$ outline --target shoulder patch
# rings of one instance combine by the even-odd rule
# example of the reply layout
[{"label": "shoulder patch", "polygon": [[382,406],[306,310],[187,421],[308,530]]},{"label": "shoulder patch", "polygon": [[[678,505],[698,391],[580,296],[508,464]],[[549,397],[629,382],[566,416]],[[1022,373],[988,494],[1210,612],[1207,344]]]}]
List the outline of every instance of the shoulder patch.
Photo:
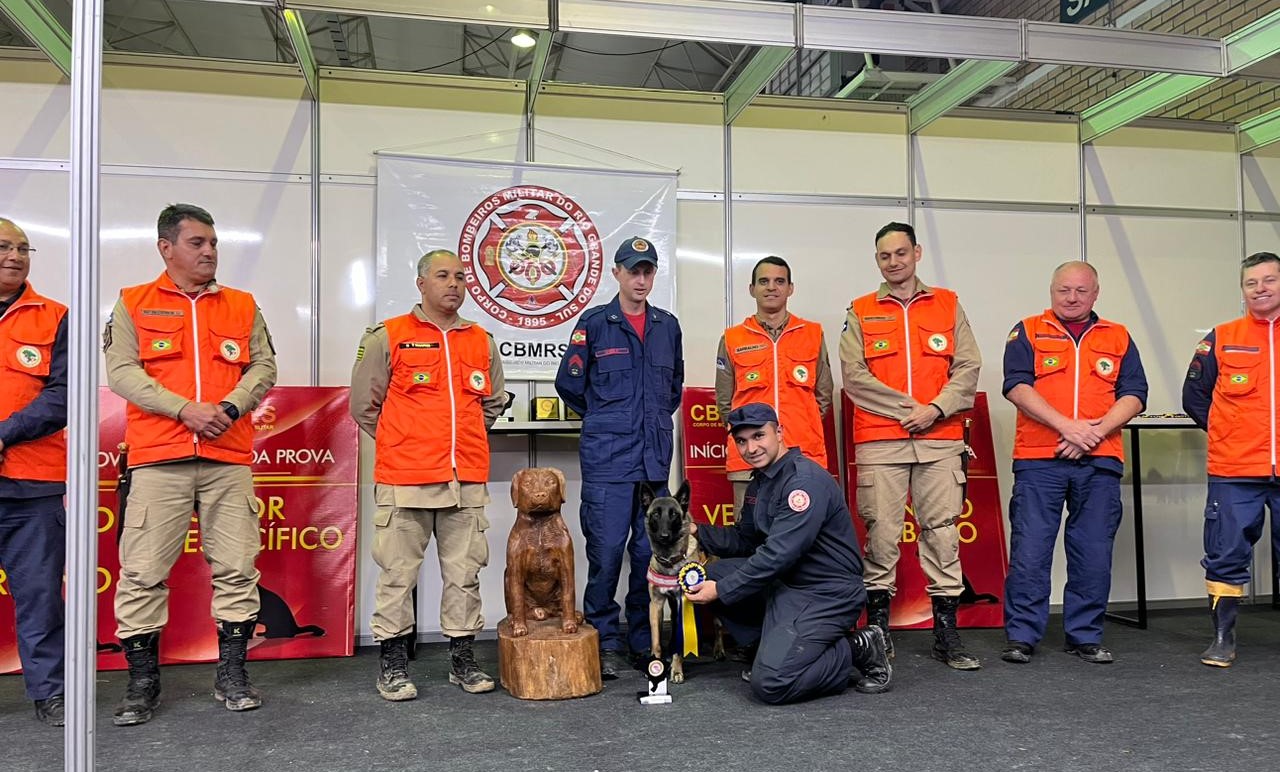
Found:
[{"label": "shoulder patch", "polygon": [[365,346],[361,345],[357,347],[356,357],[356,361],[359,362],[363,360],[365,353]]},{"label": "shoulder patch", "polygon": [[808,493],[801,489],[795,489],[788,494],[787,499],[788,504],[791,510],[797,512],[804,512],[809,508],[811,501]]},{"label": "shoulder patch", "polygon": [[718,370],[727,371],[728,368],[726,360],[724,357],[716,357],[716,367]]},{"label": "shoulder patch", "polygon": [[1212,344],[1205,340],[1201,340],[1197,345],[1195,351],[1196,355],[1206,355],[1212,352]]},{"label": "shoulder patch", "polygon": [[1020,334],[1020,327],[1015,326],[1009,334],[1007,338],[1007,342],[1011,342],[1019,338]]},{"label": "shoulder patch", "polygon": [[581,329],[575,329],[572,333],[570,339],[570,345],[585,346],[587,342],[587,335],[585,330]]}]

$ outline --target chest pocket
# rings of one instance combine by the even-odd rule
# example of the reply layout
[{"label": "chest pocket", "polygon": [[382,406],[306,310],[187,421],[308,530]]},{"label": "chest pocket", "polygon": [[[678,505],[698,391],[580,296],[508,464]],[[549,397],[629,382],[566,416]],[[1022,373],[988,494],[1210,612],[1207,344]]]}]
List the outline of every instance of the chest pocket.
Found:
[{"label": "chest pocket", "polygon": [[779,365],[785,369],[785,378],[788,383],[807,391],[813,391],[815,387],[817,363],[816,357],[803,358],[787,355],[780,358]]},{"label": "chest pocket", "polygon": [[950,358],[954,355],[954,325],[939,324],[935,322],[922,322],[917,331],[921,350],[925,355],[929,355]]},{"label": "chest pocket", "polygon": [[1114,385],[1117,380],[1123,355],[1114,345],[1099,346],[1091,354],[1089,362],[1092,375],[1109,385]]},{"label": "chest pocket", "polygon": [[437,345],[433,348],[397,348],[394,353],[395,363],[392,369],[392,386],[406,392],[432,391],[440,388],[445,376],[445,370],[441,348]]},{"label": "chest pocket", "polygon": [[141,315],[135,319],[138,341],[139,359],[144,362],[180,357],[183,353],[183,343],[185,323],[185,316],[157,316]]},{"label": "chest pocket", "polygon": [[[770,381],[768,367],[768,363],[771,357],[768,347],[733,355],[735,387],[735,391],[740,394],[750,393],[768,386]],[[753,400],[738,400],[744,404]]]},{"label": "chest pocket", "polygon": [[1065,372],[1069,364],[1074,346],[1070,341],[1050,338],[1037,338],[1034,343],[1035,369],[1035,375],[1037,379]]},{"label": "chest pocket", "polygon": [[867,360],[871,360],[892,355],[899,353],[900,348],[898,327],[896,322],[877,321],[877,322],[864,321],[862,327],[864,342],[864,355]]},{"label": "chest pocket", "polygon": [[53,339],[54,335],[53,331],[46,333],[30,330],[28,331],[13,331],[4,345],[4,362],[12,370],[37,377],[44,378],[49,375]]},{"label": "chest pocket", "polygon": [[1261,352],[1218,351],[1219,370],[1217,388],[1222,394],[1232,397],[1241,397],[1251,394],[1257,390],[1261,359]]},{"label": "chest pocket", "polygon": [[489,377],[490,367],[486,357],[469,354],[462,359],[462,370],[463,388],[466,392],[481,396],[489,396],[492,392],[492,384]]},{"label": "chest pocket", "polygon": [[625,352],[602,355],[595,354],[595,370],[592,380],[592,387],[598,398],[604,401],[614,401],[628,398],[634,391],[635,385],[630,351],[629,347]]},{"label": "chest pocket", "polygon": [[249,364],[249,339],[251,330],[220,320],[216,325],[210,323],[210,340],[215,349],[215,358],[225,363],[243,367]]}]

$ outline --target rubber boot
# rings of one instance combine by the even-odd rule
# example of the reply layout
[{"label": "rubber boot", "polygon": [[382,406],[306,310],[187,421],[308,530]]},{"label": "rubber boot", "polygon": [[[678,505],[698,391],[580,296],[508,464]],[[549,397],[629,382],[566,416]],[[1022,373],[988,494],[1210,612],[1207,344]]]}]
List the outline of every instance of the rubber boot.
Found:
[{"label": "rubber boot", "polygon": [[417,695],[416,687],[409,677],[407,672],[408,656],[408,635],[380,641],[380,676],[377,682],[377,689],[381,697],[389,701],[405,701],[415,699]]},{"label": "rubber boot", "polygon": [[258,690],[253,687],[246,672],[247,644],[256,624],[256,619],[242,622],[218,621],[219,658],[214,687],[214,695],[217,700],[224,702],[226,709],[233,711],[245,711],[261,707],[262,699]]},{"label": "rubber boot", "polygon": [[883,632],[878,626],[869,625],[847,634],[852,651],[853,663],[856,670],[853,684],[856,691],[868,694],[877,694],[889,691],[892,674],[892,669],[887,651]]},{"label": "rubber boot", "polygon": [[469,693],[482,693],[492,691],[495,687],[494,679],[480,669],[473,653],[474,636],[450,637],[450,656],[452,669],[449,675],[450,682],[461,686],[463,690]]},{"label": "rubber boot", "polygon": [[128,726],[142,724],[151,720],[158,705],[161,688],[158,657],[159,641],[159,631],[121,639],[129,674],[129,679],[125,695],[115,708],[112,723],[117,726]]},{"label": "rubber boot", "polygon": [[976,670],[981,668],[980,660],[965,650],[958,633],[956,616],[958,603],[958,598],[954,597],[932,596],[932,602],[935,642],[931,653],[934,658],[957,670]]},{"label": "rubber boot", "polygon": [[873,625],[879,628],[882,632],[888,657],[892,659],[896,655],[890,633],[890,610],[891,596],[889,590],[867,590],[867,607],[868,625]]},{"label": "rubber boot", "polygon": [[1234,630],[1237,618],[1239,597],[1212,595],[1209,598],[1211,615],[1214,623],[1215,637],[1212,643],[1201,655],[1201,662],[1209,666],[1226,668],[1231,666],[1236,658],[1236,644]]}]

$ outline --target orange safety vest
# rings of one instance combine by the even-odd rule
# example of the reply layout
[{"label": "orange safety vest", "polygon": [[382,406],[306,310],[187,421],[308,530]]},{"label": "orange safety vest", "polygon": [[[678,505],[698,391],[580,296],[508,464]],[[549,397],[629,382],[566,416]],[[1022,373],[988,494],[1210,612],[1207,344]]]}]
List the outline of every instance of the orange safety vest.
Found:
[{"label": "orange safety vest", "polygon": [[487,483],[489,470],[489,446],[482,401],[493,392],[490,380],[491,355],[488,335],[481,326],[471,323],[442,332],[439,327],[410,313],[385,321],[390,350],[390,380],[375,434],[376,451],[374,477],[376,482],[393,485],[419,485],[451,482],[455,476],[462,482]]},{"label": "orange safety vest", "polygon": [[[1034,354],[1035,380],[1033,388],[1059,413],[1077,420],[1090,420],[1103,417],[1116,402],[1115,387],[1121,364],[1129,345],[1129,334],[1123,325],[1100,319],[1087,329],[1077,343],[1049,309],[1039,316],[1027,317],[1022,323]],[[1050,459],[1055,457],[1060,439],[1058,432],[1019,411],[1017,415],[1013,459]],[[1089,455],[1124,459],[1123,443],[1120,429],[1115,429]]]},{"label": "orange safety vest", "polygon": [[[910,395],[920,404],[927,404],[936,398],[947,383],[955,349],[955,324],[958,302],[956,294],[948,289],[932,288],[915,296],[904,304],[891,296],[880,298],[875,291],[853,301],[851,308],[858,318],[862,330],[866,363],[872,375],[889,387]],[[924,433],[912,434],[902,427],[898,420],[860,409],[854,401],[854,443],[904,439],[963,440],[963,418],[958,415],[939,419]]]},{"label": "orange safety vest", "polygon": [[[32,402],[42,391],[50,373],[53,345],[58,327],[67,312],[66,306],[37,294],[29,283],[0,320],[0,358],[4,359],[0,372],[0,420],[6,419]],[[4,447],[0,467],[0,477],[16,480],[61,482],[66,480],[66,431],[62,429],[44,437]]]},{"label": "orange safety vest", "polygon": [[[137,331],[139,360],[146,373],[170,391],[191,401],[219,403],[236,387],[250,361],[250,338],[256,315],[256,304],[251,294],[225,287],[201,291],[195,298],[179,289],[166,273],[153,282],[123,289],[122,302]],[[234,422],[228,430],[214,440],[199,438],[178,419],[146,411],[130,402],[127,409],[126,439],[131,467],[194,457],[215,461],[247,465],[252,462],[253,426],[247,415]]]},{"label": "orange safety vest", "polygon": [[1218,375],[1213,390],[1208,422],[1207,470],[1209,475],[1228,477],[1271,477],[1277,465],[1277,389],[1280,383],[1275,376],[1276,364],[1274,357],[1275,324],[1247,315],[1215,327],[1214,351],[1218,366]]},{"label": "orange safety vest", "polygon": [[[754,316],[747,317],[742,324],[725,331],[726,354],[733,364],[735,380],[731,409],[755,402],[769,403],[776,410],[788,446],[798,447],[804,455],[825,468],[827,464],[825,435],[816,397],[816,378],[822,338],[822,326],[793,315],[776,342],[764,330]],[[731,438],[727,443],[726,469],[729,473],[750,469],[737,450]]]}]

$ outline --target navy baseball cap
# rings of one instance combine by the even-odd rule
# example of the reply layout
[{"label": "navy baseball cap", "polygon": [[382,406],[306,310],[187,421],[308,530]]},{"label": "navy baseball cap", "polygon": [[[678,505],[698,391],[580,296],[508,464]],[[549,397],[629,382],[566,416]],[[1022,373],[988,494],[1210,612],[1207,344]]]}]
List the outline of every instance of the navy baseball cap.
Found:
[{"label": "navy baseball cap", "polygon": [[741,428],[752,428],[762,426],[768,423],[778,423],[778,415],[770,405],[756,402],[744,405],[729,412],[726,421],[730,434]]},{"label": "navy baseball cap", "polygon": [[652,242],[637,236],[633,236],[624,240],[615,253],[615,262],[624,268],[629,270],[642,262],[648,262],[657,265],[658,259],[656,248]]}]

